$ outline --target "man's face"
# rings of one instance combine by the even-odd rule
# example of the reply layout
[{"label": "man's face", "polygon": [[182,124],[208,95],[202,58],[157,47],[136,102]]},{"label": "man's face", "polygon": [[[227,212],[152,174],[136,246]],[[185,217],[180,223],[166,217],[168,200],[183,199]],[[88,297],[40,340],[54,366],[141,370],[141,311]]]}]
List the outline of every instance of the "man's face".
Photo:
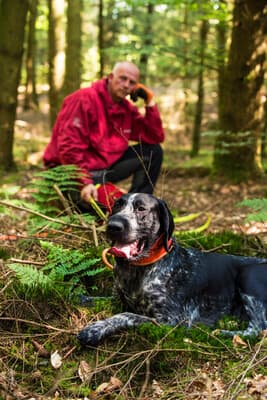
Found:
[{"label": "man's face", "polygon": [[112,98],[115,102],[119,102],[129,94],[131,93],[139,79],[139,72],[137,68],[133,65],[127,65],[127,64],[119,67],[113,72],[109,75],[108,80],[108,89],[110,94]]}]

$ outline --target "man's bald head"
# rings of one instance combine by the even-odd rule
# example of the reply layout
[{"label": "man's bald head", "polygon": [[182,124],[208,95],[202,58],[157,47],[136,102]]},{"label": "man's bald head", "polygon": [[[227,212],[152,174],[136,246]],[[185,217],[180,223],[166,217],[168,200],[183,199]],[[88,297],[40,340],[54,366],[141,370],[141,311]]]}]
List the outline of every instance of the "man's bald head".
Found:
[{"label": "man's bald head", "polygon": [[110,94],[112,98],[115,102],[119,102],[129,94],[132,92],[135,86],[139,79],[140,73],[138,67],[134,64],[130,62],[126,61],[122,61],[115,64],[113,69],[111,73],[109,74],[108,79],[108,89]]}]

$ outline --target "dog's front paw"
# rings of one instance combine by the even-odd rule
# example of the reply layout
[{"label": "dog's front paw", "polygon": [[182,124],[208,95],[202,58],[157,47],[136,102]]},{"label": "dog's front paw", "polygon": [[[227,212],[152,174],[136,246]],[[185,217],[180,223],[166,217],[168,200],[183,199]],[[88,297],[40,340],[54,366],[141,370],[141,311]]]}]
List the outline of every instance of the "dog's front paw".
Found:
[{"label": "dog's front paw", "polygon": [[103,338],[102,325],[101,321],[89,325],[84,328],[78,333],[77,338],[83,346],[84,345],[97,346]]}]

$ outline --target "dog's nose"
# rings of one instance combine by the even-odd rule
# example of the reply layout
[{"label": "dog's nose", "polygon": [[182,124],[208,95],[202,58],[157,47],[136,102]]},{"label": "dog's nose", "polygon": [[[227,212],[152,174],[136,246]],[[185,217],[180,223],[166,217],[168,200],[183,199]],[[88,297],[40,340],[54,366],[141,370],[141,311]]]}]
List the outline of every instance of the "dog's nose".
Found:
[{"label": "dog's nose", "polygon": [[108,223],[107,227],[107,231],[110,232],[116,232],[118,233],[123,231],[124,227],[124,225],[122,221],[118,221],[118,220],[116,221],[112,221]]},{"label": "dog's nose", "polygon": [[107,224],[107,229],[106,231],[109,238],[114,239],[121,237],[119,236],[123,234],[126,232],[127,228],[127,221],[122,218],[111,217]]}]

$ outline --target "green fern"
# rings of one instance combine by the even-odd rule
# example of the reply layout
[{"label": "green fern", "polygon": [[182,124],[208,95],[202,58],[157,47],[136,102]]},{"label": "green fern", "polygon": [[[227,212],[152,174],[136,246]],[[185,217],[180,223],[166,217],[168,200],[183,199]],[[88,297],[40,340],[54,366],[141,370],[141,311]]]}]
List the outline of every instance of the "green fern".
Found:
[{"label": "green fern", "polygon": [[[79,191],[80,179],[85,175],[74,165],[64,165],[39,172],[34,175],[31,186],[33,193],[34,202],[25,206],[36,212],[58,219],[59,217],[63,222],[67,223],[80,225],[80,217],[70,209],[68,214],[66,214],[65,210],[55,189],[55,185],[63,195],[70,191]],[[34,233],[48,225],[47,221],[37,215],[32,215],[29,220],[29,224],[28,228],[30,233]],[[91,214],[83,214],[82,218],[84,222],[89,225],[95,220],[95,216]],[[55,221],[49,223],[49,229],[58,229],[62,227]],[[71,203],[67,203],[71,208]]]},{"label": "green fern", "polygon": [[267,221],[267,200],[266,198],[258,199],[260,198],[257,198],[253,199],[248,199],[241,201],[243,202],[238,203],[238,206],[245,206],[250,208],[256,211],[255,213],[251,213],[247,216],[246,220],[248,221],[263,222]]},{"label": "green fern", "polygon": [[43,273],[43,271],[37,269],[37,268],[30,265],[17,264],[9,264],[9,268],[14,271],[19,282],[22,287],[26,289],[27,293],[31,295],[37,291],[41,291],[42,294],[44,294],[49,291],[50,291],[53,286],[53,281],[50,276]]},{"label": "green fern", "polygon": [[40,172],[35,175],[33,180],[32,187],[34,190],[33,197],[35,200],[36,209],[38,209],[43,213],[49,215],[54,214],[61,211],[61,206],[58,200],[59,200],[58,195],[55,190],[55,184],[61,192],[64,193],[71,190],[79,190],[79,180],[85,175],[74,165],[63,165]]},{"label": "green fern", "polygon": [[92,248],[86,252],[81,250],[65,249],[61,246],[46,242],[41,242],[41,246],[48,252],[46,265],[40,269],[30,265],[10,264],[9,268],[15,272],[17,283],[22,291],[32,297],[53,292],[53,294],[57,293],[69,300],[74,298],[81,294],[85,294],[87,290],[84,286],[83,279],[87,277],[95,277],[107,269],[100,267],[100,258],[92,256]]}]

